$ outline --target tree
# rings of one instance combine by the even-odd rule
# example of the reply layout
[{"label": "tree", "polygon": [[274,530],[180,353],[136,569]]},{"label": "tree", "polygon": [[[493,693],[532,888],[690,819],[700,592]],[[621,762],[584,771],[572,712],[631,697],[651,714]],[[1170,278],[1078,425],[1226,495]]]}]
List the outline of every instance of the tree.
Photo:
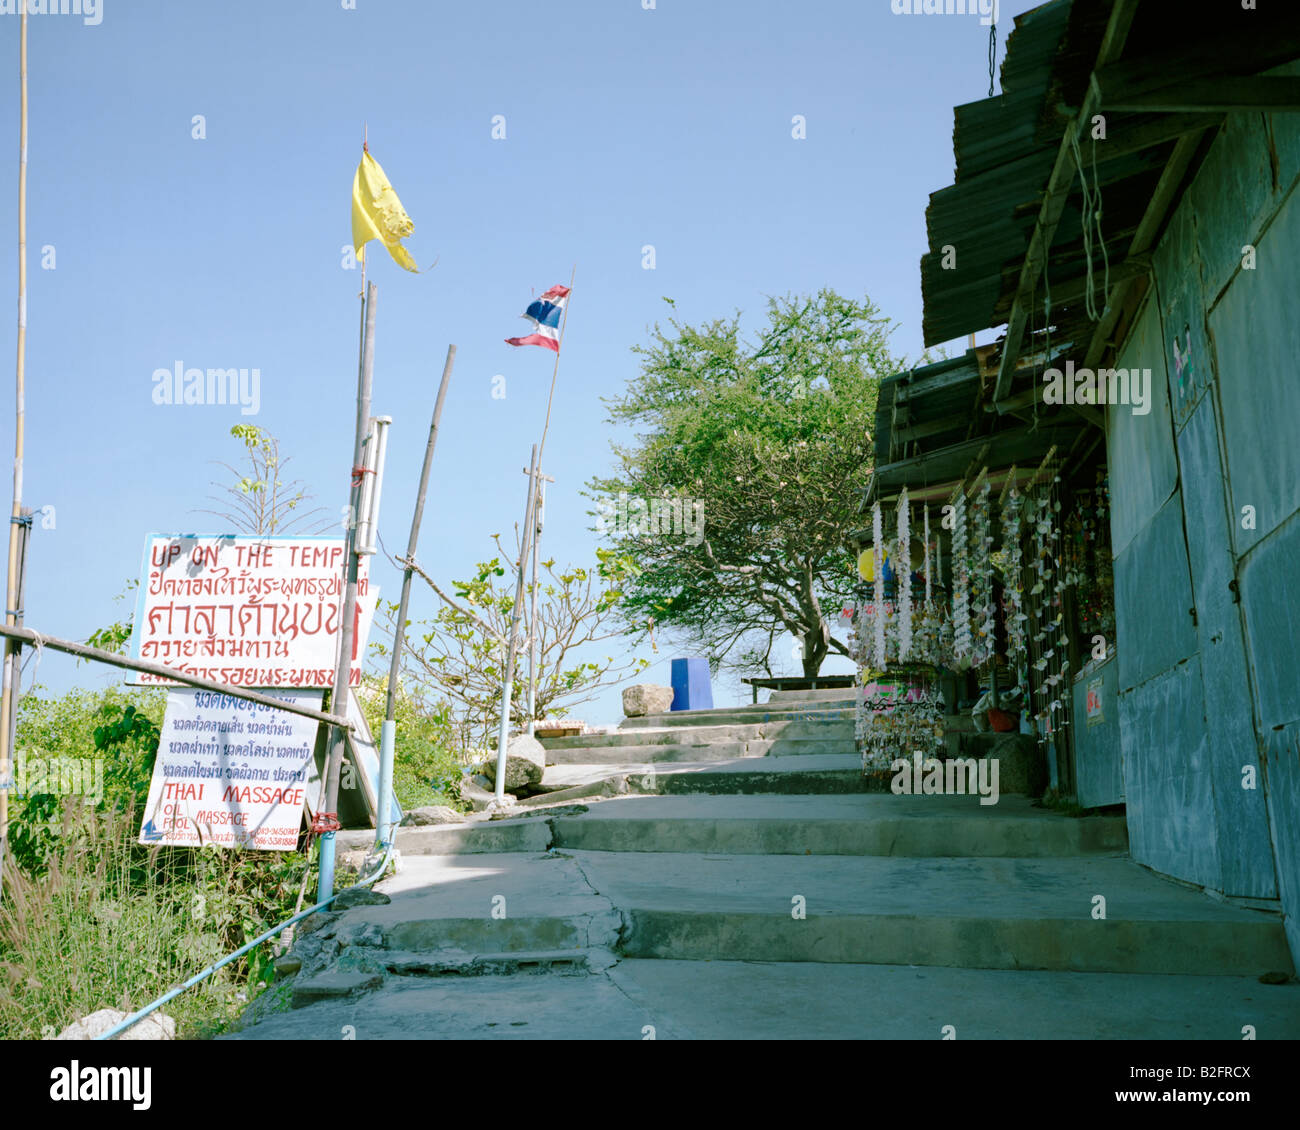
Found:
[{"label": "tree", "polygon": [[234,476],[234,485],[213,483],[227,498],[208,496],[217,505],[234,505],[233,511],[202,510],[198,512],[212,514],[229,522],[239,532],[252,535],[284,535],[292,533],[322,534],[333,522],[317,517],[328,512],[322,506],[296,514],[312,497],[298,480],[282,481],[281,473],[291,460],[281,456],[278,439],[263,429],[249,423],[232,426],[230,434],[243,441],[245,448],[246,473],[228,463],[217,462]]},{"label": "tree", "polygon": [[833,637],[824,607],[837,608],[852,595],[856,574],[846,535],[863,520],[857,512],[873,459],[871,432],[879,380],[903,367],[887,348],[891,325],[868,299],[860,303],[824,289],[814,297],[769,299],[767,324],[750,344],[742,340],[738,316],[693,328],[670,319],[670,333],[656,325],[649,345],[635,348],[643,365],[623,396],[607,399],[611,423],[633,426],[637,440],[629,446],[612,445],[620,465],[614,475],[589,481],[587,495],[597,502],[597,528],[638,565],[620,608],[630,627],[676,629],[709,653],[715,666],[769,668],[775,636],[789,630],[801,643],[804,675],[815,676],[828,652],[850,654],[845,643]]},{"label": "tree", "polygon": [[[447,699],[462,749],[492,747],[501,713],[501,695],[512,617],[518,548],[511,559],[496,534],[497,556],[479,564],[472,580],[453,582],[454,595],[449,594],[418,564],[413,570],[437,595],[442,605],[432,619],[404,625],[403,684],[419,697]],[[597,691],[642,671],[648,662],[603,655],[601,645],[623,634],[615,613],[632,566],[624,556],[599,549],[596,567],[557,567],[554,558],[540,563],[536,625],[532,628],[537,640],[536,716],[562,716],[595,696]],[[519,639],[511,702],[511,720],[519,727],[527,721],[527,639]],[[398,604],[384,603],[377,614],[378,634],[393,640]],[[381,639],[371,645],[376,655],[389,657],[391,644]],[[532,584],[524,586],[525,610],[530,602]]]}]

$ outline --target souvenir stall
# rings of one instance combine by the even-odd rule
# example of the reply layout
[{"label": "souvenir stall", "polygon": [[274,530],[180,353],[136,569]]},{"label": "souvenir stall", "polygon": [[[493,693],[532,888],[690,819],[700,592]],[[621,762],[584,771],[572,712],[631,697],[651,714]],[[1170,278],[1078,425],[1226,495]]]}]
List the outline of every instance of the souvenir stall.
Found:
[{"label": "souvenir stall", "polygon": [[[856,732],[865,774],[882,774],[899,757],[942,755],[946,711],[974,701],[977,729],[1030,732],[1042,743],[1054,785],[1068,759],[1074,677],[1087,660],[1095,638],[1100,656],[1113,636],[1113,602],[1104,468],[1091,469],[1094,485],[1072,490],[1053,447],[1036,469],[981,470],[972,481],[959,481],[945,498],[912,503],[904,486],[894,506],[872,504],[870,538],[859,559],[860,587],[852,624],[860,687]],[[946,677],[957,690],[945,698],[940,689]]]}]

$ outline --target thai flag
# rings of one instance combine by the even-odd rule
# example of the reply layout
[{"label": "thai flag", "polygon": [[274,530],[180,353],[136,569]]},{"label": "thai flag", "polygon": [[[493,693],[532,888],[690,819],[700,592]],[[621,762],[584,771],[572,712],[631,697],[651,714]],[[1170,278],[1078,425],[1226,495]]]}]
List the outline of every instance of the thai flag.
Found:
[{"label": "thai flag", "polygon": [[560,323],[570,291],[568,287],[557,285],[552,287],[527,307],[523,317],[534,323],[534,332],[522,337],[505,339],[506,343],[514,346],[537,345],[559,352]]}]

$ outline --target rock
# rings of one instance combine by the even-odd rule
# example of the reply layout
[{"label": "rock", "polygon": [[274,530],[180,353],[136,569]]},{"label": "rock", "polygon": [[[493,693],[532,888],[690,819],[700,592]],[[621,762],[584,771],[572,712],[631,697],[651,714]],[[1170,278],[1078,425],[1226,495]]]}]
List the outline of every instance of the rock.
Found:
[{"label": "rock", "polygon": [[[539,784],[543,775],[544,767],[524,757],[507,756],[505,770],[505,790],[512,793],[525,791]],[[488,761],[486,776],[495,787],[495,761]]]},{"label": "rock", "polygon": [[274,960],[273,965],[277,979],[283,980],[292,977],[300,971],[302,966],[302,960],[300,956],[293,954],[286,954]]},{"label": "rock", "polygon": [[624,714],[628,717],[637,717],[665,712],[670,709],[675,693],[672,688],[651,684],[639,684],[623,689],[622,700]]},{"label": "rock", "polygon": [[391,898],[386,894],[366,888],[350,888],[341,893],[332,904],[333,909],[340,911],[359,906],[376,905],[385,905],[391,903]]},{"label": "rock", "polygon": [[464,818],[462,814],[446,805],[432,805],[414,809],[404,815],[401,822],[402,826],[419,826],[458,823],[462,822]]},{"label": "rock", "polygon": [[506,793],[499,802],[494,796],[483,811],[492,818],[499,814],[504,814],[508,816],[515,815],[517,800],[513,795]]},{"label": "rock", "polygon": [[363,971],[330,970],[304,981],[295,982],[292,996],[292,1007],[300,1008],[322,1000],[346,997],[378,987],[384,981],[381,974]]},{"label": "rock", "polygon": [[[546,752],[540,741],[525,732],[510,739],[507,745],[507,758],[516,757],[531,761],[544,771],[546,763]],[[492,765],[496,764],[493,758]]]},{"label": "rock", "polygon": [[998,736],[987,756],[998,763],[998,789],[1000,793],[1024,795],[1036,798],[1041,797],[1048,785],[1049,774],[1045,756],[1041,746],[1032,736],[1017,733]]},{"label": "rock", "polygon": [[299,924],[298,929],[302,935],[312,934],[335,921],[338,915],[329,911],[320,911],[309,916]]},{"label": "rock", "polygon": [[[125,1019],[131,1014],[107,1008],[89,1014],[68,1026],[53,1039],[59,1040],[94,1040]],[[176,1026],[175,1020],[161,1012],[155,1011],[125,1031],[114,1038],[120,1040],[175,1040]]]},{"label": "rock", "polygon": [[471,805],[474,812],[483,811],[494,798],[494,794],[482,784],[487,780],[477,776],[462,778],[460,789],[462,798]]}]

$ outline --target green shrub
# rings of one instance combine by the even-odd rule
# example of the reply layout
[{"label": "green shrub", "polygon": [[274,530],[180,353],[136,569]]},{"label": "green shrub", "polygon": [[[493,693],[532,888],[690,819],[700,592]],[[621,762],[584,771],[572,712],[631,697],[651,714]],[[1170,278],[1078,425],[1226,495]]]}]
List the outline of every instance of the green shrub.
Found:
[{"label": "green shrub", "polygon": [[[310,853],[144,846],[136,838],[156,751],[164,693],[150,690],[133,700],[122,691],[77,691],[52,699],[28,695],[20,705],[16,749],[20,756],[99,760],[96,795],[67,795],[35,788],[14,799],[0,919],[0,1038],[40,1038],[97,1009],[111,1007],[131,1012],[292,915],[314,868]],[[271,978],[269,946],[265,944],[169,1003],[163,1010],[178,1020],[179,1035],[200,1036],[220,1031]]]},{"label": "green shrub", "polygon": [[[467,807],[460,797],[461,762],[456,753],[449,716],[445,704],[431,707],[400,688],[395,703],[394,793],[404,810],[440,803],[463,811]],[[379,741],[386,710],[386,680],[373,676],[367,676],[361,697],[365,714],[375,740]]]}]

